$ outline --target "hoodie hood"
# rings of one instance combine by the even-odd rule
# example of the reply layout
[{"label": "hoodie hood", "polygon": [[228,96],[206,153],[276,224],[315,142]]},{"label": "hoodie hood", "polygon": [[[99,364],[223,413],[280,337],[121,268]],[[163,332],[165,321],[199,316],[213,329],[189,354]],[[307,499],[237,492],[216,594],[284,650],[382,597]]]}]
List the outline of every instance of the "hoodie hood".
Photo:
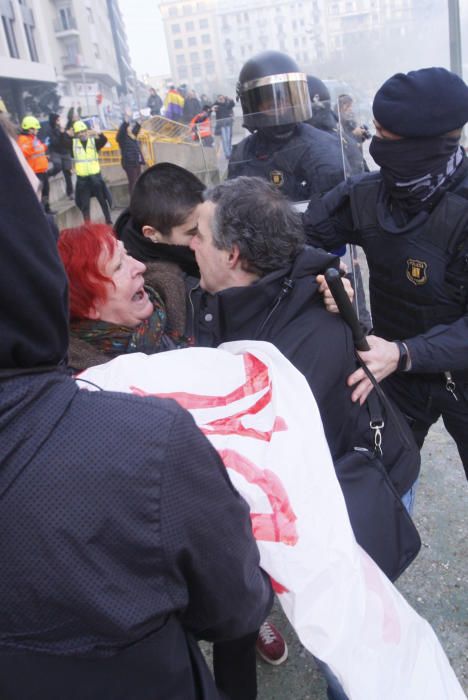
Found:
[{"label": "hoodie hood", "polygon": [[60,119],[60,115],[56,113],[51,113],[49,116],[49,123],[52,128],[55,128],[56,125],[58,120]]},{"label": "hoodie hood", "polygon": [[0,371],[21,371],[56,367],[65,360],[68,344],[68,320],[67,279],[57,251],[54,233],[17,157],[9,138],[0,127],[0,151],[2,158],[0,173],[0,339]]},{"label": "hoodie hood", "polygon": [[193,251],[187,246],[161,243],[154,243],[145,237],[132,219],[129,209],[125,209],[120,215],[115,224],[114,228],[118,237],[124,244],[130,255],[143,262],[158,261],[176,263],[186,275],[199,278],[200,274]]}]

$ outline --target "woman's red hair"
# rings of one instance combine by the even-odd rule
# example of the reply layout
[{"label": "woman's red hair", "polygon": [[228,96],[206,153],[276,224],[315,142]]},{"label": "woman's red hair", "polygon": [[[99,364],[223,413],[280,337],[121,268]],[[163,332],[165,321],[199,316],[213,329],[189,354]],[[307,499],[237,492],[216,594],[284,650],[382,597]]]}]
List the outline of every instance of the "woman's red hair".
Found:
[{"label": "woman's red hair", "polygon": [[99,268],[99,259],[104,249],[110,258],[113,255],[117,241],[112,228],[108,225],[87,222],[81,226],[62,230],[58,240],[58,249],[68,277],[69,285],[70,319],[88,318],[96,302],[105,302],[108,293],[107,286],[112,280],[101,272]]}]

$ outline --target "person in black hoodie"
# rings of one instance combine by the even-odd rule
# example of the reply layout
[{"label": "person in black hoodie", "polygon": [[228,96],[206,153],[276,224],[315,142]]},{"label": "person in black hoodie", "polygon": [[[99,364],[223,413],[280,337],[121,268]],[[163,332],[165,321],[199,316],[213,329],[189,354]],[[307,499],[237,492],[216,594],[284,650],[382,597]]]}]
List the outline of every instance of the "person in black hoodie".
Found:
[{"label": "person in black hoodie", "polygon": [[219,700],[219,695],[196,642],[198,638],[221,641],[255,632],[271,607],[271,584],[260,568],[258,550],[252,536],[248,507],[231,485],[219,457],[188,414],[173,401],[108,392],[82,391],[64,369],[68,342],[67,282],[50,228],[7,135],[0,128],[0,235],[2,252],[0,282],[0,501],[1,556],[0,579],[0,697],[5,700],[103,700],[154,700]]},{"label": "person in black hoodie", "polygon": [[129,194],[131,195],[137,180],[145,163],[138,140],[138,136],[141,130],[141,125],[137,120],[132,126],[126,116],[120,125],[116,136],[116,140],[119,146],[121,153],[121,162],[128,179]]},{"label": "person in black hoodie", "polygon": [[60,120],[60,115],[55,113],[50,113],[48,125],[44,130],[45,142],[48,148],[48,153],[54,167],[49,176],[54,176],[62,171],[64,176],[66,187],[66,194],[69,199],[74,199],[74,193],[72,175],[72,163],[71,150],[72,138],[61,125]]}]

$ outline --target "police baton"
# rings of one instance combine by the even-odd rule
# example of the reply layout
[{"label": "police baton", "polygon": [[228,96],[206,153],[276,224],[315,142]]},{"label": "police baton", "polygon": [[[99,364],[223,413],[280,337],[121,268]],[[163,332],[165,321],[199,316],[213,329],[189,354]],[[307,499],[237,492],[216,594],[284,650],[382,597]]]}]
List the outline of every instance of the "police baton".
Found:
[{"label": "police baton", "polygon": [[352,332],[354,344],[357,350],[365,351],[370,350],[366,337],[365,331],[361,325],[355,310],[344,288],[339,271],[333,268],[328,268],[325,273],[325,279],[341,315],[350,328]]}]

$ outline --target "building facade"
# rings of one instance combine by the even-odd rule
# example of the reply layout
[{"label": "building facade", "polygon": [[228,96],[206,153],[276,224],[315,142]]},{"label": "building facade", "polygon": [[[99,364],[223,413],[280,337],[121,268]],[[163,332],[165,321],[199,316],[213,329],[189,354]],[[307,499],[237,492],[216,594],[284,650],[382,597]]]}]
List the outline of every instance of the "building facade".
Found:
[{"label": "building facade", "polygon": [[25,95],[39,94],[43,91],[53,90],[56,79],[54,61],[47,30],[47,20],[41,12],[41,0],[0,0],[0,95],[9,110],[19,117],[26,112]]},{"label": "building facade", "polygon": [[220,90],[223,84],[222,65],[217,28],[216,5],[216,0],[161,0],[159,6],[164,25],[170,64],[172,81],[177,85],[185,84],[199,93],[206,93],[211,96]]},{"label": "building facade", "polygon": [[61,105],[65,112],[72,107],[81,109],[83,115],[100,115],[105,125],[113,116],[120,117],[120,102],[128,93],[133,91],[134,75],[131,65],[125,30],[117,0],[0,0],[1,19],[0,34],[0,93],[12,112],[21,115],[26,112],[28,103],[23,97],[33,83],[36,88],[38,81],[57,89]]},{"label": "building facade", "polygon": [[404,69],[410,70],[423,56],[427,65],[431,63],[430,52],[439,43],[446,42],[446,33],[439,28],[446,25],[447,8],[436,0],[238,0],[234,3],[230,0],[158,0],[164,24],[173,82],[177,84],[185,83],[200,92],[233,94],[241,67],[248,58],[264,50],[277,50],[285,52],[295,59],[303,71],[323,78],[338,77],[368,88],[387,74],[392,56],[396,56]]}]

